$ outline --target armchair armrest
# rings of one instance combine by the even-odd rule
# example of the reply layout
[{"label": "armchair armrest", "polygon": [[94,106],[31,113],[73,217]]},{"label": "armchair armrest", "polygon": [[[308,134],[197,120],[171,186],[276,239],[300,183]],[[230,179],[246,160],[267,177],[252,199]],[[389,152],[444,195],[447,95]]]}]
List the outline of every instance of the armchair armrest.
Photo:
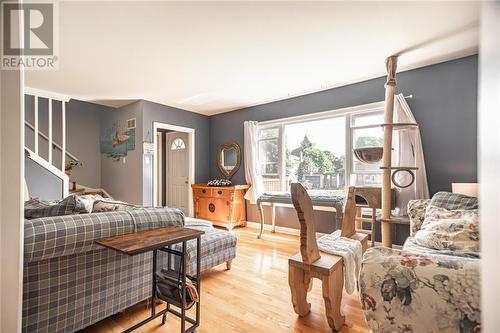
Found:
[{"label": "armchair armrest", "polygon": [[426,209],[430,202],[430,199],[419,199],[415,200],[411,200],[408,202],[407,211],[410,221],[410,236],[414,236],[415,233],[420,229],[425,217],[425,213]]},{"label": "armchair armrest", "polygon": [[371,248],[364,254],[360,276],[360,294],[362,306],[369,326],[375,332],[480,332],[480,312],[479,259],[466,258],[449,255],[427,255],[415,254],[387,248]]}]

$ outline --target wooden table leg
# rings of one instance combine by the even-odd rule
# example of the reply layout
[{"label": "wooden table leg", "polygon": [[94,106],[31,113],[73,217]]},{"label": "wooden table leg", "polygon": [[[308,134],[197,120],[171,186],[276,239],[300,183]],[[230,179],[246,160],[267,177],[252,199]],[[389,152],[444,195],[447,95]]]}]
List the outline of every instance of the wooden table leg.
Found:
[{"label": "wooden table leg", "polygon": [[321,279],[322,283],[323,296],[325,304],[327,318],[329,326],[334,330],[339,331],[344,324],[345,318],[341,313],[341,306],[343,287],[344,282],[343,269],[342,265],[338,265],[340,266],[332,272],[329,276],[324,275]]},{"label": "wooden table leg", "polygon": [[307,302],[307,292],[309,288],[311,281],[311,277],[302,270],[302,269],[289,265],[289,285],[291,290],[292,302],[295,312],[300,316],[305,316],[310,312],[311,304]]}]

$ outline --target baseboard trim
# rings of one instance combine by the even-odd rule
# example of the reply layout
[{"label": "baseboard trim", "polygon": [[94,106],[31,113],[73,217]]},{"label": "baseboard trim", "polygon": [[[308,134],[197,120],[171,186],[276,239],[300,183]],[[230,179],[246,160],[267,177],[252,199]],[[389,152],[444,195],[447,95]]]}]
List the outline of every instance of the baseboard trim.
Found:
[{"label": "baseboard trim", "polygon": [[[276,232],[281,233],[293,235],[298,235],[300,234],[300,230],[298,229],[286,227],[276,226],[275,229]],[[247,221],[247,227],[260,230],[260,223]],[[264,231],[272,231],[272,225],[268,224],[264,224]]]}]

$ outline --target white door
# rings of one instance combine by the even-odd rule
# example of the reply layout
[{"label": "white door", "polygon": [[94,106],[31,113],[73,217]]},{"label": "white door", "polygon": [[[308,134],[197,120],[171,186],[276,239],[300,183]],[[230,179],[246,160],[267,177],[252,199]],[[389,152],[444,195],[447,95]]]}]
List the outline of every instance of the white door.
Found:
[{"label": "white door", "polygon": [[168,176],[167,180],[168,190],[168,206],[180,209],[187,215],[189,214],[188,204],[189,190],[189,138],[187,133],[177,132],[167,133],[168,141]]}]

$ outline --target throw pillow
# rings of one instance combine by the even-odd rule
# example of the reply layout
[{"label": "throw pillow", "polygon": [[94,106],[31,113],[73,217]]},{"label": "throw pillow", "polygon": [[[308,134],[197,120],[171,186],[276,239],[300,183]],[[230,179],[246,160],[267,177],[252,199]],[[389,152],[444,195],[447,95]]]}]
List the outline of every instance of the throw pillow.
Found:
[{"label": "throw pillow", "polygon": [[425,219],[419,231],[415,234],[414,238],[418,245],[433,249],[441,250],[462,251],[479,252],[479,222],[478,209],[468,209],[450,210],[440,207],[429,205],[426,211]]},{"label": "throw pillow", "polygon": [[140,206],[136,206],[136,205],[120,201],[116,201],[112,199],[105,198],[94,200],[92,212],[94,213],[97,212],[124,211],[132,210],[136,209],[141,208]]},{"label": "throw pillow", "polygon": [[77,204],[75,196],[70,196],[60,201],[45,201],[37,199],[32,199],[26,202],[24,209],[24,214],[26,219],[33,219],[37,218],[54,216],[69,215],[78,213]]},{"label": "throw pillow", "polygon": [[77,195],[76,198],[77,204],[77,208],[79,213],[92,213],[93,211],[94,202],[98,200],[102,200],[104,198],[100,195],[86,194],[84,195]]},{"label": "throw pillow", "polygon": [[470,197],[463,194],[446,192],[438,192],[433,196],[431,200],[430,205],[442,208],[449,210],[455,210],[460,209],[464,210],[477,209],[478,207],[478,198],[474,197]]}]

